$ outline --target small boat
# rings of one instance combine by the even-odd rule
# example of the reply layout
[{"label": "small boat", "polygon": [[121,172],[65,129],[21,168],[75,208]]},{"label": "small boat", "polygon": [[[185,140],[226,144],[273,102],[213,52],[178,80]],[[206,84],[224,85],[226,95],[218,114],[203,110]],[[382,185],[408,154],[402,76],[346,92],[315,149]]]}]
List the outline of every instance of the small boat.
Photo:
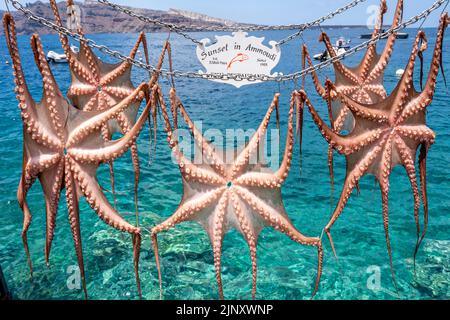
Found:
[{"label": "small boat", "polygon": [[[68,63],[67,58],[65,54],[61,54],[51,50],[47,52],[47,57],[46,57],[48,62],[57,63]],[[70,48],[72,52],[77,53],[79,52],[79,49],[75,46],[72,45]]]},{"label": "small boat", "polygon": [[[408,39],[409,35],[410,34],[406,33],[399,32],[396,34],[396,38],[399,39]],[[369,34],[362,34],[360,35],[360,39],[371,39],[372,37],[372,33],[367,33]],[[384,30],[381,32],[385,32]],[[387,37],[382,37],[385,38]]]},{"label": "small boat", "polygon": [[47,56],[47,58],[46,56],[48,62],[57,63],[67,63],[67,58],[65,54],[60,54],[54,51],[48,51]]},{"label": "small boat", "polygon": [[[336,55],[340,55],[344,53],[348,50],[350,49],[350,40],[346,40],[344,37],[340,37],[336,42],[335,46],[333,46],[334,52],[335,50]],[[331,58],[328,51],[326,49],[323,53],[315,54],[313,57],[314,59],[319,61],[323,61],[327,60]]]}]

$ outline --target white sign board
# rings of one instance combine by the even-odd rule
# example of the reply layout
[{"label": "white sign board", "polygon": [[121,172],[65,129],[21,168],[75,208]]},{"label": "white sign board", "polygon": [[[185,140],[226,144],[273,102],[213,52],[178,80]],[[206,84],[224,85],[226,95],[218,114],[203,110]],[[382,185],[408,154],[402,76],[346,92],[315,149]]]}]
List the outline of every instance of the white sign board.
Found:
[{"label": "white sign board", "polygon": [[[258,76],[277,76],[278,73],[271,74],[271,70],[278,64],[280,58],[281,52],[277,42],[273,41],[268,42],[271,47],[263,45],[264,37],[260,38],[252,36],[247,37],[247,33],[239,31],[232,33],[232,36],[227,35],[223,36],[215,36],[216,42],[208,46],[210,39],[205,39],[201,40],[203,46],[197,46],[197,56],[199,60],[205,68],[208,74],[235,76],[241,77]],[[230,79],[226,80],[218,79],[210,79],[213,81],[231,84],[239,88],[240,86],[262,82],[259,80],[255,81]],[[199,71],[200,75],[205,72]]]}]

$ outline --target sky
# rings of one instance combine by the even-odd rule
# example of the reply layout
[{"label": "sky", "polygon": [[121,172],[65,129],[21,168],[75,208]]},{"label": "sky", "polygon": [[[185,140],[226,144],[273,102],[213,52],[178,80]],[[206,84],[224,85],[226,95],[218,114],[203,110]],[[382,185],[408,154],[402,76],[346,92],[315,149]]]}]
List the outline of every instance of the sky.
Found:
[{"label": "sky", "polygon": [[[213,1],[209,0],[109,0],[112,2],[129,6],[165,10],[172,8],[187,10],[202,13],[215,17],[233,20],[239,22],[274,25],[279,24],[299,24],[303,22],[313,20],[352,1],[350,0],[282,0],[278,1],[272,0],[217,0]],[[367,0],[367,1],[350,10],[346,13],[334,18],[329,24],[365,25],[373,12],[370,12],[371,6],[378,5],[380,0]],[[436,0],[405,0],[405,6],[404,19],[407,19],[424,10],[433,4]],[[437,26],[442,9],[438,9],[426,22],[423,26]],[[387,0],[389,11],[391,13],[386,15],[385,22],[389,23],[396,5],[397,0]],[[5,9],[4,0],[0,0],[0,8]],[[36,0],[19,0],[23,4],[27,2],[33,2]]]}]

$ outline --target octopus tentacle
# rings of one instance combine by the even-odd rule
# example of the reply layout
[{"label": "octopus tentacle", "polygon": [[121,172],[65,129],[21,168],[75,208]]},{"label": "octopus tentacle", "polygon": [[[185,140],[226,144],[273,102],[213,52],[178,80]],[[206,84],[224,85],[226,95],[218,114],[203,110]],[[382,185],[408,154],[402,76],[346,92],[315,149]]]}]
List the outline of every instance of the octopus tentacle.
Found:
[{"label": "octopus tentacle", "polygon": [[[95,94],[98,89],[96,86],[83,84],[72,84],[69,89],[66,96],[71,97],[78,96]],[[86,108],[83,109],[86,110]]]},{"label": "octopus tentacle", "polygon": [[389,258],[391,273],[392,278],[394,285],[398,292],[398,287],[396,282],[393,264],[391,247],[389,233],[389,215],[388,202],[389,184],[380,183],[382,196],[382,204],[383,218],[383,222],[385,233],[387,247]]},{"label": "octopus tentacle", "polygon": [[88,149],[80,147],[73,147],[68,149],[68,153],[76,160],[82,162],[96,163],[103,162],[109,162],[123,155],[132,145],[136,140],[149,114],[150,104],[148,104],[145,108],[138,120],[131,130],[130,130],[123,136],[119,139],[110,142],[106,142],[104,147],[93,149]]},{"label": "octopus tentacle", "polygon": [[[102,77],[100,81],[100,85],[104,85],[106,86],[112,83],[116,79],[125,73],[133,65],[128,61],[124,61],[112,71]],[[149,57],[147,43],[145,33],[141,32],[136,42],[129,55],[129,58],[134,59],[137,53],[140,44],[142,43],[147,65],[149,62]]]},{"label": "octopus tentacle", "polygon": [[174,133],[168,116],[167,108],[160,92],[160,88],[155,85],[152,91],[153,93],[152,97],[154,105],[158,101],[161,108],[169,145],[176,159],[184,179],[188,181],[195,181],[212,185],[221,185],[226,184],[225,178],[213,171],[206,170],[192,164],[190,160],[186,158],[179,148],[178,144],[178,140],[174,137]]},{"label": "octopus tentacle", "polygon": [[133,142],[130,148],[132,161],[134,172],[134,203],[135,207],[136,221],[137,225],[139,225],[139,218],[138,197],[138,189],[140,174],[140,167],[138,151],[136,142]]},{"label": "octopus tentacle", "polygon": [[[345,95],[350,96],[354,96],[357,91],[360,90],[360,87],[355,85],[340,85],[337,89],[337,90]],[[333,97],[336,95],[331,92],[331,93]]]},{"label": "octopus tentacle", "polygon": [[353,139],[349,139],[348,136],[342,136],[338,134],[328,127],[325,123],[320,117],[315,109],[304,91],[299,91],[302,98],[306,103],[315,123],[328,143],[332,144],[333,146],[339,153],[348,155],[358,151],[362,148],[366,146],[370,143],[376,141],[384,133],[386,129],[378,129],[374,130],[364,133],[357,137],[353,137]]},{"label": "octopus tentacle", "polygon": [[133,239],[133,247],[134,265],[136,277],[136,282],[139,296],[141,297],[141,289],[139,277],[138,266],[139,255],[141,243],[141,237],[140,235],[141,229],[133,226],[124,220],[112,207],[107,200],[97,182],[96,179],[86,172],[84,168],[75,161],[72,161],[71,171],[72,171],[77,184],[80,188],[88,203],[101,219],[109,225],[120,231],[125,232],[125,231],[131,234]]},{"label": "octopus tentacle", "polygon": [[213,225],[211,233],[211,240],[213,249],[214,257],[214,266],[216,274],[216,278],[218,286],[220,299],[223,300],[224,298],[222,282],[221,271],[221,256],[222,246],[225,230],[224,226],[225,216],[227,208],[228,200],[228,192],[225,192],[220,199],[214,215]]},{"label": "octopus tentacle", "polygon": [[[325,89],[321,84],[319,80],[318,76],[315,70],[314,69],[311,73],[313,83],[318,94],[324,98],[326,97],[326,94]],[[309,67],[313,67],[314,66],[311,58],[306,44],[303,44],[302,49],[302,56],[308,63]]]},{"label": "octopus tentacle", "polygon": [[[333,145],[330,143],[328,146],[328,154],[327,156],[328,160],[328,164],[330,179],[330,185],[331,191],[330,198],[330,202],[331,206],[333,202],[334,184],[334,178],[333,149]],[[330,127],[333,128],[336,133],[340,132],[335,129],[335,125],[332,112],[332,99],[331,94],[332,96],[332,90],[331,92],[330,87],[327,82],[325,87],[326,93],[326,97],[325,97],[327,104],[328,113],[328,117],[330,121]],[[344,105],[342,109],[346,108]]]},{"label": "octopus tentacle", "polygon": [[[97,83],[95,74],[91,72],[92,68],[89,69],[84,67],[73,54],[70,48],[69,41],[66,35],[59,33],[59,37],[65,54],[67,58],[72,71],[77,75],[87,82],[93,85]],[[50,5],[54,15],[56,24],[61,27],[63,26],[60,14],[57,5],[56,0],[50,0]],[[85,50],[85,45],[84,41],[80,41],[80,49],[83,49],[83,53]],[[82,34],[82,30],[78,30],[79,33]],[[66,5],[70,5],[69,3]]]},{"label": "octopus tentacle", "polygon": [[222,185],[228,182],[222,177],[211,171],[200,168],[194,165],[178,151],[178,147],[176,147],[175,154],[178,159],[180,170],[182,174],[184,179],[188,181],[195,181],[201,183],[208,184],[212,186]]},{"label": "octopus tentacle", "polygon": [[19,205],[23,212],[24,217],[23,219],[22,236],[22,240],[27,259],[28,264],[30,271],[31,278],[33,274],[32,262],[30,254],[29,249],[27,238],[27,233],[32,220],[32,216],[26,199],[27,194],[29,190],[35,181],[37,177],[37,173],[32,174],[31,172],[27,172],[25,168],[22,173],[17,192],[17,197]]},{"label": "octopus tentacle", "polygon": [[252,269],[252,299],[255,299],[256,295],[257,283],[257,246],[256,241],[257,235],[253,233],[251,222],[242,211],[241,205],[239,201],[235,192],[231,192],[231,199],[235,214],[239,222],[240,228],[242,232],[249,247],[251,259]]},{"label": "octopus tentacle", "polygon": [[[137,225],[139,225],[138,197],[138,189],[140,174],[140,169],[139,156],[136,142],[132,143],[130,148],[133,167],[134,173],[134,200],[136,220]],[[132,125],[128,120],[124,113],[120,113],[117,119],[123,133],[127,133],[131,129]]]},{"label": "octopus tentacle", "polygon": [[26,82],[21,62],[17,44],[17,39],[14,20],[11,14],[6,13],[3,18],[5,36],[8,48],[13,64],[14,76],[16,87],[17,98],[19,102],[24,129],[35,142],[54,151],[61,150],[62,146],[57,136],[52,131],[45,127],[37,121],[38,117],[35,103],[30,94]]},{"label": "octopus tentacle", "polygon": [[[393,52],[393,48],[396,41],[397,35],[396,33],[392,33],[388,38],[380,58],[370,74],[366,80],[366,84],[372,81],[381,74],[388,64]],[[404,0],[398,0],[397,3],[396,10],[394,14],[393,22],[391,28],[395,28],[399,26],[401,22],[403,13],[403,4]]]},{"label": "octopus tentacle", "polygon": [[414,268],[415,266],[415,254],[418,250],[420,235],[419,209],[420,207],[420,198],[416,172],[414,164],[414,160],[408,152],[408,148],[401,138],[396,137],[395,142],[396,146],[397,146],[402,163],[405,168],[409,178],[413,193],[414,201],[414,216],[416,227],[417,238],[414,256]]},{"label": "octopus tentacle", "polygon": [[362,88],[360,89],[358,89],[358,91],[352,95],[352,99],[353,99],[363,104],[372,104],[373,101],[367,91]]},{"label": "octopus tentacle", "polygon": [[[113,161],[109,161],[108,163],[110,176],[111,194],[112,192],[114,206],[117,211],[117,201],[115,189],[115,183],[114,166]],[[101,126],[101,131],[102,137],[105,142],[107,142],[111,140],[111,134],[106,123]]]},{"label": "octopus tentacle", "polygon": [[[428,143],[422,143],[419,156],[419,165],[420,177],[421,191],[424,214],[423,230],[422,234],[419,240],[418,247],[419,248],[426,234],[428,225],[428,202],[427,193],[426,170],[426,159],[428,151],[429,145]],[[417,253],[415,251],[415,256]]]},{"label": "octopus tentacle", "polygon": [[338,91],[333,83],[329,80],[327,80],[326,85],[331,90],[335,91],[338,99],[352,112],[355,117],[360,117],[364,119],[377,121],[380,123],[384,123],[388,121],[388,114],[386,111],[375,109],[369,108],[349,98],[345,95]]},{"label": "octopus tentacle", "polygon": [[95,177],[93,177],[86,171],[86,167],[76,162],[76,160],[72,160],[72,164],[71,169],[77,184],[80,186],[82,192],[90,206],[91,206],[101,219],[111,226],[120,231],[125,231],[131,234],[136,234],[140,233],[140,229],[131,225],[122,218],[112,207],[107,200],[97,182]]},{"label": "octopus tentacle", "polygon": [[67,110],[60,109],[68,106],[58,106],[57,103],[56,98],[63,98],[58,86],[50,69],[39,37],[36,33],[31,38],[31,46],[35,57],[35,61],[42,76],[44,92],[43,95],[43,100],[46,101],[50,112],[50,117],[52,121],[53,129],[55,130],[56,134],[59,139],[64,139],[64,128],[61,121],[67,116]]},{"label": "octopus tentacle", "polygon": [[[149,82],[149,87],[152,91],[152,96],[157,90],[159,86],[154,87],[161,73],[160,72],[164,59],[166,52],[168,52],[170,65],[172,65],[171,61],[171,57],[170,42],[166,40],[164,44],[160,55],[154,71]],[[156,149],[157,129],[157,110],[156,99],[151,102],[153,103],[151,112],[153,121],[153,128],[154,144]],[[149,124],[151,120],[149,117]]]},{"label": "octopus tentacle", "polygon": [[214,151],[214,150],[210,143],[207,142],[202,135],[198,130],[190,118],[181,102],[177,96],[176,98],[176,92],[174,88],[172,88],[170,93],[171,97],[171,102],[175,101],[176,105],[177,106],[173,108],[179,109],[189,129],[194,137],[195,141],[200,148],[204,157],[207,162],[218,174],[223,175],[225,171],[225,166],[222,159],[219,158]]},{"label": "octopus tentacle", "polygon": [[[22,118],[24,126],[24,132],[29,135],[32,140],[38,144],[49,149],[54,152],[59,152],[63,148],[63,144],[61,142],[57,137],[38,121],[34,120],[34,116],[28,116],[35,113],[26,113],[22,113]],[[19,105],[22,110],[27,109],[32,109],[25,104],[21,104]]]},{"label": "octopus tentacle", "polygon": [[299,95],[300,94],[296,94],[295,99],[296,122],[296,136],[298,136],[299,151],[300,157],[300,166],[301,168],[302,153],[302,149],[303,131],[303,127],[304,109],[304,105]]},{"label": "octopus tentacle", "polygon": [[385,233],[386,243],[389,257],[391,273],[394,285],[398,292],[398,287],[395,278],[392,255],[389,233],[389,209],[388,205],[389,201],[389,176],[392,170],[391,164],[392,152],[392,136],[390,136],[387,141],[384,149],[381,156],[381,176],[379,179],[380,186],[382,198],[382,206],[383,222]]},{"label": "octopus tentacle", "polygon": [[304,245],[317,247],[319,258],[318,268],[314,291],[313,292],[313,298],[317,291],[322,271],[322,265],[323,255],[322,244],[320,238],[315,238],[307,237],[302,234],[295,228],[287,217],[279,215],[275,209],[267,205],[247,189],[240,186],[234,186],[235,193],[256,212],[260,215],[262,219],[271,226],[285,234],[294,241]]},{"label": "octopus tentacle", "polygon": [[273,188],[280,187],[283,182],[283,179],[279,178],[272,173],[256,172],[249,172],[239,176],[238,178],[233,181],[235,184],[243,186],[252,187],[258,187],[269,188],[269,189]]},{"label": "octopus tentacle", "polygon": [[19,205],[23,212],[24,218],[22,232],[22,238],[28,262],[31,276],[32,276],[32,266],[27,239],[27,234],[32,218],[26,199],[28,191],[42,172],[54,166],[61,160],[61,154],[46,154],[36,157],[28,159],[26,158],[24,149],[24,154],[22,174],[17,192],[17,197]]},{"label": "octopus tentacle", "polygon": [[[361,63],[362,69],[360,79],[366,79],[371,70],[370,66],[377,54],[376,49],[376,42],[369,45],[363,59]],[[381,0],[380,3],[379,15],[376,24],[372,33],[372,39],[374,39],[380,34],[383,27],[383,19],[384,15],[387,11],[386,0]]]},{"label": "octopus tentacle", "polygon": [[97,96],[97,105],[95,108],[95,110],[104,111],[102,110],[107,110],[109,107],[107,99],[105,96],[105,94],[103,91],[95,93],[97,94],[94,95]]},{"label": "octopus tentacle", "polygon": [[339,112],[336,118],[333,122],[333,127],[334,131],[340,133],[344,125],[346,119],[350,111],[347,107],[343,106]]},{"label": "octopus tentacle", "polygon": [[[61,18],[57,4],[55,0],[50,0],[50,5],[54,15],[56,24],[61,27],[63,26]],[[67,57],[68,57],[70,52],[70,48],[68,39],[66,35],[62,33],[58,33],[63,49]]]},{"label": "octopus tentacle", "polygon": [[225,186],[220,188],[216,188],[210,191],[198,198],[192,201],[187,202],[180,206],[174,214],[162,223],[155,226],[151,229],[151,235],[155,257],[156,264],[158,273],[160,292],[160,299],[162,299],[162,278],[159,255],[157,236],[158,233],[169,230],[177,224],[181,222],[185,221],[189,219],[197,213],[205,208],[210,206],[221,198],[221,197],[226,190]]},{"label": "octopus tentacle", "polygon": [[279,99],[279,93],[275,94],[273,99],[265,116],[263,121],[258,129],[249,142],[238,156],[231,170],[231,179],[235,178],[243,169],[249,162],[252,153],[257,149],[259,145],[261,140],[265,134],[268,126],[271,115],[278,103]]},{"label": "octopus tentacle", "polygon": [[132,89],[126,88],[113,86],[109,86],[105,85],[102,90],[107,93],[121,99],[123,99],[127,97],[134,92],[133,91]]},{"label": "octopus tentacle", "polygon": [[149,87],[152,88],[156,83],[160,75],[160,71],[163,64],[166,53],[168,53],[169,57],[169,60],[171,60],[171,46],[169,41],[165,41],[160,55],[157,63],[155,67],[155,71],[152,76],[149,82]]},{"label": "octopus tentacle", "polygon": [[397,98],[397,106],[392,112],[390,117],[392,122],[398,123],[405,108],[405,103],[408,97],[408,94],[413,86],[413,77],[415,64],[417,55],[419,51],[421,52],[425,50],[427,46],[427,42],[425,34],[421,29],[417,34],[410,57],[409,61],[405,69],[405,71],[397,87],[400,92]]},{"label": "octopus tentacle", "polygon": [[159,251],[158,241],[156,232],[151,232],[152,245],[153,247],[156,265],[158,274],[159,286],[160,293],[159,297],[161,301],[162,299],[162,276],[160,264]]},{"label": "octopus tentacle", "polygon": [[294,92],[291,98],[289,113],[288,122],[288,127],[286,139],[285,149],[282,162],[279,169],[275,172],[275,176],[283,183],[288,176],[290,170],[292,159],[293,146],[294,138],[293,126],[294,106],[296,98],[297,92]]},{"label": "octopus tentacle", "polygon": [[370,166],[375,160],[382,150],[382,147],[387,139],[385,134],[381,139],[380,143],[370,150],[359,162],[352,171],[348,172],[345,180],[344,185],[340,198],[332,215],[324,230],[328,237],[335,257],[337,257],[335,248],[334,243],[331,236],[330,230],[333,225],[342,213],[345,206],[353,190],[356,186],[362,176],[366,173]]},{"label": "octopus tentacle", "polygon": [[108,121],[117,117],[122,112],[131,106],[136,101],[140,102],[144,97],[144,92],[148,89],[147,84],[143,83],[138,87],[135,90],[133,94],[119,103],[115,106],[90,118],[83,122],[76,128],[71,132],[68,138],[66,143],[67,147],[71,147],[93,132],[101,129],[101,126],[108,122]]},{"label": "octopus tentacle", "polygon": [[[355,84],[359,84],[359,80],[358,76],[339,61],[336,61],[332,63],[336,69],[336,71],[338,71]],[[320,36],[319,41],[323,42],[324,43],[329,54],[332,58],[336,57],[337,55],[332,45],[328,36],[325,32],[322,32]]]},{"label": "octopus tentacle", "polygon": [[384,99],[388,96],[387,95],[385,88],[381,85],[369,84],[365,84],[364,87],[367,91],[369,91],[382,98],[383,99]]},{"label": "octopus tentacle", "polygon": [[423,111],[431,102],[433,98],[437,81],[437,77],[439,70],[440,62],[442,54],[442,49],[445,31],[447,27],[450,22],[450,19],[447,13],[446,13],[441,16],[440,25],[438,29],[438,33],[435,46],[433,57],[432,59],[429,73],[424,90],[420,94],[418,97],[406,105],[401,115],[398,120],[399,123],[403,122],[405,118],[406,119],[419,112]]},{"label": "octopus tentacle", "polygon": [[56,221],[56,215],[57,213],[61,190],[64,180],[64,166],[65,162],[62,158],[51,170],[47,170],[43,171],[40,175],[41,184],[44,192],[45,197],[46,209],[46,233],[45,256],[46,264],[49,265],[49,259]]},{"label": "octopus tentacle", "polygon": [[[251,185],[272,188],[278,186],[280,187],[287,177],[289,173],[291,165],[292,158],[293,142],[294,137],[293,128],[293,122],[294,106],[296,99],[297,92],[292,94],[289,112],[288,127],[288,133],[286,139],[285,151],[284,153],[282,162],[279,169],[272,175],[263,173],[264,178],[260,176],[259,177],[260,173],[256,174],[251,172],[240,176],[236,182],[244,185]],[[260,136],[264,135],[264,128],[262,132],[254,134],[256,135],[259,134]],[[256,141],[254,149],[255,149],[260,141]],[[269,116],[266,116],[267,122],[270,117],[270,113]],[[247,153],[250,154],[251,150]]]},{"label": "octopus tentacle", "polygon": [[398,133],[403,136],[420,142],[426,142],[430,144],[433,144],[435,140],[436,136],[436,134],[429,128],[425,125],[401,125],[403,126],[398,126],[396,129],[397,133]]},{"label": "octopus tentacle", "polygon": [[226,187],[218,187],[212,189],[196,199],[185,202],[182,206],[180,206],[172,216],[160,224],[152,228],[152,233],[158,233],[163,232],[168,230],[177,224],[191,219],[193,215],[206,208],[216,203],[217,201],[222,195],[226,191]]},{"label": "octopus tentacle", "polygon": [[72,162],[69,157],[65,156],[65,178],[66,198],[68,210],[70,224],[75,247],[83,288],[86,300],[88,298],[86,284],[86,283],[83,254],[82,249],[82,244],[80,227],[79,208],[79,197],[76,190],[77,186],[74,177],[72,173]]},{"label": "octopus tentacle", "polygon": [[328,151],[327,156],[328,160],[328,164],[330,179],[330,184],[331,190],[330,201],[331,205],[333,202],[334,182],[334,161],[333,146],[334,145],[330,144],[328,146]]},{"label": "octopus tentacle", "polygon": [[[98,92],[94,92],[96,93],[92,95],[87,102],[83,107],[83,110],[86,111],[93,111],[97,103],[98,105],[99,103],[100,98]],[[70,88],[69,91],[71,91]]]},{"label": "octopus tentacle", "polygon": [[139,298],[142,299],[141,285],[140,281],[139,272],[139,263],[141,244],[142,240],[140,232],[136,234],[132,234],[133,253],[133,257],[135,276]]}]

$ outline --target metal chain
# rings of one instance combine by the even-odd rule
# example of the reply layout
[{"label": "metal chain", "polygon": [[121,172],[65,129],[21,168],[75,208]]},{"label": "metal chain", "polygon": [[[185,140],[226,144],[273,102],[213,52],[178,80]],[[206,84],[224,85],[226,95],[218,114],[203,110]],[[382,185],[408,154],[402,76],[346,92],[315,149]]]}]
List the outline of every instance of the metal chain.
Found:
[{"label": "metal chain", "polygon": [[100,3],[111,7],[116,10],[138,19],[144,22],[150,23],[170,30],[179,34],[185,38],[190,40],[198,45],[203,46],[203,43],[196,39],[185,33],[186,31],[195,32],[201,32],[214,31],[216,32],[225,31],[229,32],[234,31],[257,31],[280,30],[291,30],[298,29],[298,31],[278,41],[278,45],[282,45],[298,37],[307,29],[319,25],[325,21],[331,19],[340,14],[368,0],[354,0],[346,5],[328,14],[308,23],[300,24],[278,25],[273,26],[263,25],[250,25],[228,26],[192,26],[188,27],[165,23],[159,20],[150,18],[146,16],[138,14],[129,8],[113,3],[107,0],[96,0]]},{"label": "metal chain", "polygon": [[299,29],[298,31],[279,41],[278,42],[279,45],[282,45],[302,35],[305,30],[315,26],[319,26],[324,22],[331,19],[356,6],[361,3],[367,1],[365,0],[356,0],[336,10],[320,18],[315,20],[308,23],[303,24]]},{"label": "metal chain", "polygon": [[60,33],[79,41],[83,41],[89,46],[120,60],[128,62],[133,65],[151,72],[156,72],[162,75],[179,78],[182,77],[193,79],[222,80],[224,81],[231,80],[239,81],[246,80],[250,82],[261,81],[273,81],[278,82],[293,81],[298,79],[305,75],[324,68],[334,63],[354,54],[383,39],[427,17],[434,11],[449,0],[438,0],[430,7],[421,13],[402,23],[395,28],[391,28],[375,37],[356,46],[341,54],[310,67],[297,72],[286,75],[275,76],[259,75],[248,76],[244,77],[237,75],[217,74],[205,73],[174,71],[163,69],[158,70],[153,66],[131,58],[111,49],[104,45],[99,45],[94,41],[79,34],[71,31],[64,27],[59,26],[45,18],[36,15],[16,0],[5,0],[10,2],[15,8],[27,16],[29,20],[35,21]]}]

